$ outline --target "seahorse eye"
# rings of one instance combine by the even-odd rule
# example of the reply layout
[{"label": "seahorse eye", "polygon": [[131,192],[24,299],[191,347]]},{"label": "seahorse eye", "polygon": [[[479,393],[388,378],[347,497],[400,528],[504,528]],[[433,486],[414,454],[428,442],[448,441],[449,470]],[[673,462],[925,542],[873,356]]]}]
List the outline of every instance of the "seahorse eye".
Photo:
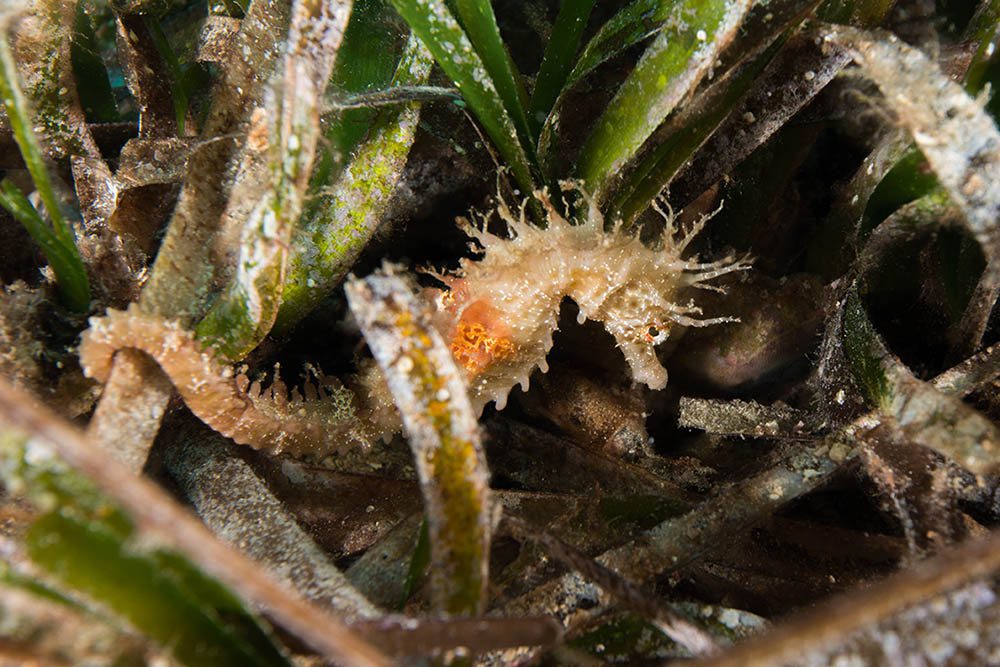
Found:
[{"label": "seahorse eye", "polygon": [[646,330],[644,338],[650,344],[656,345],[664,341],[667,337],[669,332],[666,328],[656,324],[650,324]]}]

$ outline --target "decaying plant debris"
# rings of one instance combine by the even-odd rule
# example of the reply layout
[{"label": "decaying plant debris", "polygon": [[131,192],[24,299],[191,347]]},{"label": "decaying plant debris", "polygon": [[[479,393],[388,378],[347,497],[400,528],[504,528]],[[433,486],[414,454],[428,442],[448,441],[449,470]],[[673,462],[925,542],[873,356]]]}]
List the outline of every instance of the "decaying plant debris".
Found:
[{"label": "decaying plant debris", "polygon": [[999,2],[927,3],[905,0],[528,0],[17,0],[0,5],[0,552],[0,664],[380,665],[385,664],[1000,664],[1000,326],[993,311],[1000,292]]}]

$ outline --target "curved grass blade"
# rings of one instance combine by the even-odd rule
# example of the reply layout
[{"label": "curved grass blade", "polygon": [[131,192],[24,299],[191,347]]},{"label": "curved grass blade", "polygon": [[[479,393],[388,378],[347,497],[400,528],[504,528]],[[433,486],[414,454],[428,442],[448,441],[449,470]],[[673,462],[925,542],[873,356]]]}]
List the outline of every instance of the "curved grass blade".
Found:
[{"label": "curved grass blade", "polygon": [[517,126],[504,105],[504,101],[478,53],[443,0],[391,0],[393,5],[431,52],[442,69],[456,85],[508,165],[521,188],[528,192],[534,192],[535,185],[532,165],[519,137]]},{"label": "curved grass blade", "polygon": [[[280,305],[291,237],[303,206],[320,131],[320,112],[324,90],[330,75],[350,12],[350,5],[336,0],[299,0],[294,7],[282,77],[273,90],[279,110],[267,119],[269,177],[266,191],[252,210],[242,233],[236,274],[228,289],[195,329],[197,336],[213,345],[221,354],[232,359],[241,359],[260,342],[274,324]],[[247,149],[252,153],[261,149],[248,140]],[[235,188],[234,196],[249,194]]]},{"label": "curved grass blade", "polygon": [[[816,34],[804,33],[793,38],[787,45],[787,50],[777,56],[758,77],[752,90],[746,95],[703,147],[702,151],[678,173],[671,195],[678,195],[685,204],[694,199],[713,183],[728,173],[783,126],[796,113],[817,95],[851,60],[844,49],[820,48],[815,44]],[[661,176],[646,186],[645,196],[649,196],[653,186],[664,183]]]},{"label": "curved grass blade", "polygon": [[[565,79],[557,99],[551,104],[539,137],[539,155],[546,172],[552,171],[548,161],[551,157],[559,120],[559,113],[564,95],[598,66],[623,52],[627,49],[669,27],[666,23],[674,10],[674,3],[662,0],[634,0],[607,21],[587,44],[573,65],[573,69]],[[772,21],[777,11],[779,24],[785,24],[780,15],[786,11],[783,5],[770,14]]]},{"label": "curved grass blade", "polygon": [[[815,11],[820,0],[806,0],[776,7],[756,5],[740,30],[739,43],[726,51],[722,58],[735,61],[687,106],[659,128],[643,149],[642,156],[630,170],[609,209],[612,216],[619,215],[627,224],[648,208],[650,202],[676,178],[683,178],[681,171],[693,176],[718,169],[722,162],[735,162],[743,158],[750,148],[768,137],[777,121],[759,122],[770,110],[770,97],[783,92],[784,104],[776,105],[779,117],[792,112],[796,98],[803,104],[810,96],[799,97],[795,94],[803,81],[811,84],[811,90],[819,90],[823,85],[813,77],[796,81],[798,77],[811,70],[806,62],[799,63],[797,57],[802,56],[812,61],[823,60],[814,53],[818,48],[805,43],[806,38],[796,34],[801,23]],[[675,207],[681,207],[702,191],[679,194],[677,188],[670,187],[670,200]],[[728,144],[731,136],[744,143],[742,150]],[[703,164],[695,168],[690,161],[695,154]],[[700,180],[710,182],[717,177],[711,174]],[[769,82],[760,79],[769,75]]]},{"label": "curved grass blade", "polygon": [[475,615],[485,610],[493,510],[484,449],[481,445],[477,423],[464,382],[447,345],[432,324],[428,313],[405,280],[389,271],[346,284],[347,300],[385,377],[402,416],[416,465],[426,508],[432,557],[431,568],[432,594],[437,608],[445,613]]},{"label": "curved grass blade", "polygon": [[632,223],[649,205],[652,200],[664,189],[683,166],[718,130],[753,84],[774,53],[769,51],[737,71],[728,73],[703,94],[696,106],[688,107],[673,120],[665,128],[669,133],[660,143],[643,155],[631,169],[609,206],[610,216],[619,218],[627,225]]},{"label": "curved grass blade", "polygon": [[827,39],[849,48],[867,76],[874,81],[897,114],[899,121],[913,136],[916,143],[953,201],[962,208],[970,228],[988,256],[995,256],[1000,250],[1000,226],[996,223],[1000,217],[1000,132],[994,122],[978,103],[921,52],[904,44],[894,37],[885,37],[845,27],[831,27]]},{"label": "curved grass blade", "polygon": [[[852,185],[850,189],[860,196],[859,202],[862,212],[851,221],[853,225],[856,234],[862,242],[883,221],[904,205],[927,196],[940,188],[937,177],[920,150],[892,136],[885,139],[880,147],[865,162],[874,162],[858,172],[854,179],[863,190]],[[964,78],[965,89],[972,95],[981,89],[992,60],[990,44],[997,38],[997,16],[1000,11],[1000,0],[991,0],[982,4],[966,31],[966,38],[979,45]]]},{"label": "curved grass blade", "polygon": [[588,43],[574,64],[572,69],[565,82],[564,89],[572,87],[599,65],[659,31],[675,9],[673,3],[662,0],[635,0],[611,18]]},{"label": "curved grass blade", "polygon": [[[211,104],[201,129],[202,144],[189,157],[182,189],[140,300],[143,310],[167,315],[189,326],[207,311],[216,268],[212,252],[229,196],[242,180],[239,167],[241,142],[229,139],[241,136],[247,126],[254,108],[263,106],[267,84],[280,63],[281,45],[287,37],[291,11],[287,0],[254,0],[233,39],[232,49],[249,57],[229,59],[212,91]],[[226,175],[237,173],[235,180]]]},{"label": "curved grass blade", "polygon": [[934,246],[938,267],[927,277],[940,287],[940,308],[950,324],[952,337],[974,293],[976,282],[984,268],[984,260],[975,240],[958,231],[964,224],[961,212],[950,200],[946,192],[939,188],[931,193],[900,207],[872,232],[854,263],[854,272],[862,276],[885,265],[886,257],[901,244],[932,234],[937,238]]},{"label": "curved grass blade", "polygon": [[542,125],[552,110],[561,90],[563,90],[574,65],[573,58],[578,48],[582,34],[596,0],[563,0],[563,4],[557,17],[537,76],[529,107],[528,120],[536,140]]},{"label": "curved grass blade", "polygon": [[[330,191],[321,195],[294,233],[287,277],[285,282],[277,326],[283,330],[298,321],[320,302],[346,274],[380,223],[405,164],[415,136],[420,104],[412,103],[403,108],[385,110],[378,118],[369,136],[358,149],[343,175]],[[393,83],[402,86],[425,82],[430,72],[432,58],[421,42],[413,36],[408,43]]]},{"label": "curved grass blade", "polygon": [[[213,88],[210,105],[202,125],[199,148],[188,155],[182,188],[148,279],[142,289],[139,304],[142,312],[162,314],[189,329],[208,309],[216,266],[212,243],[218,238],[222,213],[233,187],[231,175],[238,172],[241,142],[232,140],[243,136],[253,109],[262,106],[266,86],[277,66],[288,31],[290,7],[286,0],[254,0],[231,38],[232,49],[248,57],[228,60]],[[94,445],[105,452],[113,452],[138,472],[145,461],[172,392],[169,380],[143,355],[126,351],[118,355],[89,430]],[[125,427],[118,406],[142,406]]]},{"label": "curved grass blade", "polygon": [[981,90],[989,66],[995,55],[997,48],[997,42],[1000,37],[1000,0],[987,0],[981,4],[966,31],[966,38],[978,45],[965,77],[965,89],[971,93],[975,93]]},{"label": "curved grass blade", "polygon": [[902,206],[926,195],[939,186],[937,178],[918,149],[910,147],[886,173],[873,190],[863,213],[858,231],[860,238],[865,238],[883,221]]},{"label": "curved grass blade", "polygon": [[677,19],[668,23],[649,47],[636,67],[623,84],[600,118],[584,145],[577,164],[577,173],[599,201],[606,198],[618,174],[662,121],[683,101],[714,65],[719,54],[735,35],[752,3],[748,0],[686,0],[674,6],[671,16]]},{"label": "curved grass blade", "polygon": [[527,98],[523,82],[502,40],[490,0],[449,0],[461,25],[487,70],[509,116],[517,129],[522,146],[529,155],[533,152],[526,112]]},{"label": "curved grass blade", "polygon": [[[554,165],[550,165],[564,95],[597,66],[658,31],[669,16],[672,4],[663,0],[634,0],[604,24],[584,48],[564,80],[556,98],[550,105],[538,138],[538,154],[543,169],[547,175],[552,175]],[[540,72],[537,86],[543,85]]]}]

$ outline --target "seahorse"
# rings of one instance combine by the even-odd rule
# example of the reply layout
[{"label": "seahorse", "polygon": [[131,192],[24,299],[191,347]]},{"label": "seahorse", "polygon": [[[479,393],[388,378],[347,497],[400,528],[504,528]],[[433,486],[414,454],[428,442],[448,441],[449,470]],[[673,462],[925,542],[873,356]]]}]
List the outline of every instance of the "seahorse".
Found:
[{"label": "seahorse", "polygon": [[[689,296],[685,303],[682,296],[689,288],[719,289],[708,283],[727,273],[748,269],[749,262],[731,257],[704,263],[683,255],[711,216],[704,216],[688,231],[677,230],[673,215],[663,212],[666,224],[657,248],[650,247],[616,223],[609,231],[595,201],[582,194],[579,223],[572,224],[554,208],[545,192],[535,193],[548,215],[546,228],[527,222],[524,204],[516,216],[501,199],[496,211],[509,230],[506,238],[487,232],[485,218],[478,225],[459,219],[478,257],[462,259],[458,270],[448,274],[429,271],[444,287],[425,289],[435,322],[465,374],[473,407],[480,412],[491,400],[502,410],[515,383],[527,390],[531,373],[537,368],[545,372],[562,300],[567,297],[578,303],[580,323],[589,318],[599,322],[611,333],[630,367],[634,380],[657,390],[666,386],[667,374],[654,352],[676,326],[705,326],[734,320],[728,317],[700,318],[702,311]],[[109,376],[114,352],[127,346],[152,355],[168,375],[191,410],[208,425],[238,443],[273,452],[322,455],[356,445],[366,446],[399,430],[400,423],[379,370],[371,361],[363,363],[349,388],[330,378],[305,383],[304,394],[288,389],[278,377],[267,390],[221,362],[178,324],[144,313],[134,305],[125,311],[109,311],[105,317],[92,318],[80,346],[80,362],[88,376],[103,382]]]}]

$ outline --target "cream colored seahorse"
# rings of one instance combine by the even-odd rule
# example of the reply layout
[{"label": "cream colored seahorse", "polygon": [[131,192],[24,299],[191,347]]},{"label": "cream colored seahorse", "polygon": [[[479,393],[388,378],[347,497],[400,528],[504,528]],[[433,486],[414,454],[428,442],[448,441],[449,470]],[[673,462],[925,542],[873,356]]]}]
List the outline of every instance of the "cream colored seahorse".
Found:
[{"label": "cream colored seahorse", "polygon": [[[651,248],[618,227],[606,232],[605,221],[593,201],[582,197],[582,222],[572,225],[552,207],[545,193],[536,193],[548,212],[546,229],[526,222],[523,207],[517,216],[501,201],[497,212],[508,228],[511,238],[498,237],[463,221],[466,233],[478,243],[479,259],[462,259],[458,272],[434,275],[446,288],[424,290],[434,310],[435,322],[465,373],[473,406],[479,411],[492,400],[502,409],[514,384],[526,389],[533,370],[547,371],[546,355],[551,348],[561,302],[567,296],[579,305],[579,319],[599,321],[616,340],[636,380],[658,390],[666,385],[667,373],[656,357],[655,346],[666,339],[674,326],[704,326],[733,320],[727,317],[699,319],[702,310],[683,294],[690,288],[712,288],[708,282],[727,273],[747,269],[748,263],[731,258],[705,263],[684,256],[687,247],[709,218],[703,217],[689,232],[680,233],[670,215],[658,248]],[[120,348],[136,348],[152,356],[168,375],[191,410],[208,425],[237,442],[269,451],[320,455],[367,443],[399,431],[400,423],[378,368],[368,361],[346,387],[328,378],[290,393],[278,378],[267,390],[220,362],[184,328],[133,308],[92,319],[80,345],[80,361],[87,375],[103,382],[108,378],[114,353]]]}]

